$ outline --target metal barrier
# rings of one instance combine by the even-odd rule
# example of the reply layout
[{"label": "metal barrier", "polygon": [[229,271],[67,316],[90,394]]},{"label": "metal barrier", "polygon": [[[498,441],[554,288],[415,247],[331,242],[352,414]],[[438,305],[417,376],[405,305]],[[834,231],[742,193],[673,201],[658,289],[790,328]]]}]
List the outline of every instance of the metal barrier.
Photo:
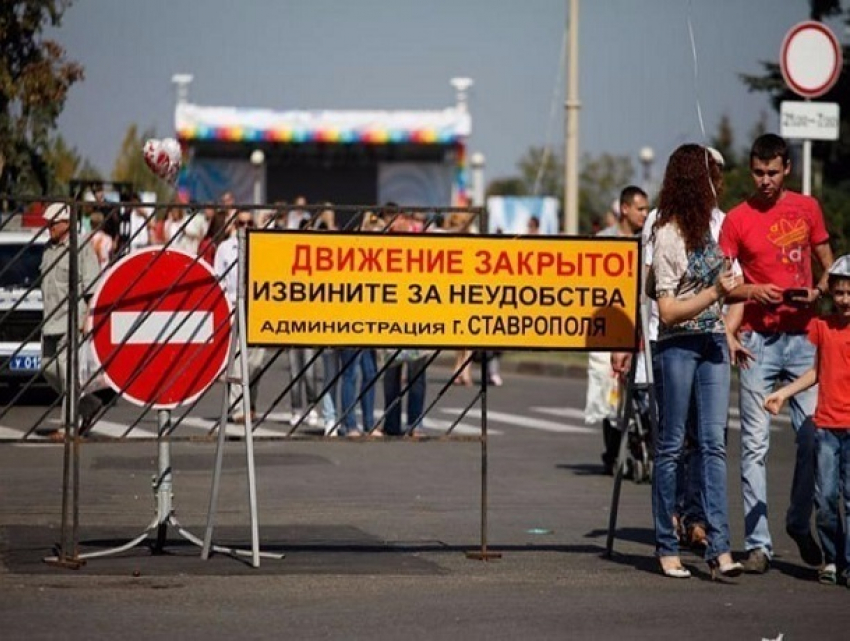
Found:
[{"label": "metal barrier", "polygon": [[[92,357],[94,338],[101,334],[112,312],[127,301],[120,297],[89,312],[86,323],[78,328],[78,305],[90,301],[104,275],[88,283],[79,270],[102,228],[81,233],[81,223],[89,203],[52,199],[69,207],[70,217],[67,239],[49,250],[55,258],[40,264],[38,273],[11,283],[11,278],[26,260],[30,270],[51,232],[47,223],[24,238],[16,234],[3,234],[15,226],[20,216],[6,212],[0,220],[0,243],[16,246],[7,262],[0,264],[0,284],[10,281],[0,301],[0,443],[64,442],[62,525],[58,556],[49,560],[63,566],[78,567],[85,559],[128,550],[155,533],[155,546],[161,550],[169,524],[208,554],[211,550],[238,554],[243,552],[212,545],[211,538],[222,442],[227,438],[245,439],[249,465],[253,564],[259,564],[252,445],[253,439],[332,439],[389,368],[398,362],[401,350],[388,350],[381,366],[347,407],[339,407],[334,421],[318,430],[312,421],[324,396],[332,394],[348,368],[356,367],[362,347],[325,380],[307,406],[282,413],[278,408],[312,375],[326,348],[320,346],[298,366],[293,363],[295,350],[275,349],[251,377],[244,358],[241,376],[226,374],[214,385],[178,407],[164,407],[154,399],[132,404],[105,390],[100,390],[118,352],[99,360]],[[153,521],[139,537],[117,548],[81,555],[78,548],[80,449],[82,442],[127,442],[157,441],[160,457],[154,487],[157,509]],[[219,444],[207,532],[204,541],[179,526],[173,505],[170,443],[178,441],[214,441]],[[429,231],[442,216],[452,213],[463,220],[462,232],[475,225],[485,227],[482,210],[310,206],[300,207],[305,228],[318,228],[332,216],[341,221],[341,230],[390,233],[415,212],[420,231]],[[426,437],[482,443],[482,523],[480,559],[494,556],[487,552],[486,431],[487,357],[484,353],[480,388],[473,389],[467,405],[451,423],[438,429],[430,425]],[[126,256],[136,236],[159,220],[162,209],[190,212],[169,226],[170,236],[151,253],[150,270],[181,244],[199,211],[218,205],[144,204],[144,224],[130,234],[127,218],[138,203],[121,202],[107,204],[124,220],[122,241],[103,269],[107,275],[114,262]],[[201,328],[190,321],[208,297],[219,295],[222,285],[239,267],[235,261],[219,269],[192,306],[164,321],[139,360],[135,370],[119,392],[124,392],[146,372],[159,346],[177,338],[192,343]],[[162,290],[147,298],[122,336],[124,343],[150,328],[146,324],[166,297],[193,288],[183,279],[203,258],[196,253]],[[252,219],[269,228],[279,225],[293,207],[265,207],[238,204],[215,216],[222,225],[210,240],[219,242],[244,211],[252,212]],[[247,396],[283,359],[288,360],[289,381],[255,420]],[[33,345],[44,341],[41,329],[61,313],[68,315],[63,339],[55,353],[34,352]],[[162,388],[197,374],[204,365],[185,357],[160,374]],[[387,414],[398,406],[441,353],[437,349],[428,356],[415,376],[408,380],[371,430],[379,430]],[[45,273],[67,272],[67,292],[58,300],[44,300],[40,289]],[[471,361],[471,352],[451,374],[422,413],[423,419],[431,413]],[[480,434],[472,436],[453,433],[472,408],[480,402],[482,413]],[[43,373],[65,361],[64,384],[51,395]],[[220,416],[211,420],[197,414],[220,393],[222,401]],[[213,334],[234,323],[240,310],[232,308],[226,318],[212,328]],[[98,397],[97,410],[85,414],[80,404]],[[227,422],[241,407],[246,426]],[[241,391],[232,401],[228,396],[228,385],[241,385]],[[146,274],[139,273],[126,286],[128,293]],[[145,423],[155,412],[157,429],[153,433]],[[242,336],[241,354],[248,353]]]}]

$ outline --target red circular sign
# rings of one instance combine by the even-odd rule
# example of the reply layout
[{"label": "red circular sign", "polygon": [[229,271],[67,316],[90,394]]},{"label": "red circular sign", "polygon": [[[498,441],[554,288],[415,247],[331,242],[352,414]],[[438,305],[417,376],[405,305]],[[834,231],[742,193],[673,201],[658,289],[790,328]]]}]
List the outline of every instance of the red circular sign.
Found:
[{"label": "red circular sign", "polygon": [[806,21],[797,24],[789,30],[783,41],[780,54],[780,69],[785,82],[792,91],[805,98],[815,98],[823,95],[829,91],[837,81],[843,67],[843,54],[841,46],[832,31],[825,25],[816,21]]},{"label": "red circular sign", "polygon": [[230,306],[223,290],[215,275],[207,264],[182,251],[153,247],[140,250],[121,259],[105,273],[92,299],[93,341],[95,358],[104,368],[105,377],[112,388],[129,401],[139,405],[151,404],[158,409],[169,409],[194,400],[214,382],[226,364],[231,338]]}]

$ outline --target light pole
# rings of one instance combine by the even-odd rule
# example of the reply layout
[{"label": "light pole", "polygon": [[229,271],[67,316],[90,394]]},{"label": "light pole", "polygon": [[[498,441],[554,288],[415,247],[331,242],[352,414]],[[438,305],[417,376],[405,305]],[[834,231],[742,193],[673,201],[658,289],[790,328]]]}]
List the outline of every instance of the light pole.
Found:
[{"label": "light pole", "polygon": [[485,193],[484,172],[486,161],[484,153],[476,152],[471,155],[470,164],[472,171],[472,202],[473,206],[480,207],[484,205],[485,197]]},{"label": "light pole", "polygon": [[643,167],[643,177],[644,189],[648,195],[651,190],[652,170],[652,166],[655,156],[653,148],[649,146],[644,146],[639,151],[639,159]]},{"label": "light pole", "polygon": [[579,147],[579,112],[581,105],[578,92],[579,87],[578,42],[579,0],[569,0],[568,19],[568,33],[569,47],[567,73],[567,92],[565,105],[566,111],[565,134],[564,233],[568,235],[578,234],[579,173],[578,169]]},{"label": "light pole", "polygon": [[254,168],[253,200],[255,205],[259,205],[262,201],[263,166],[265,161],[265,153],[260,149],[255,149],[250,156],[250,161]]}]

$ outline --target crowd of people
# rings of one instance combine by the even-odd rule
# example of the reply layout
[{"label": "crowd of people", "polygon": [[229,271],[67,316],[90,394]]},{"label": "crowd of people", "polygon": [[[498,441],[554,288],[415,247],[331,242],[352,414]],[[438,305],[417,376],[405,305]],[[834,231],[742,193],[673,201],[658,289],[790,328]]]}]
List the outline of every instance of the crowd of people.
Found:
[{"label": "crowd of people", "polygon": [[[132,193],[122,206],[106,201],[102,185],[95,185],[84,197],[81,220],[80,259],[83,309],[80,328],[87,318],[84,308],[99,275],[125,252],[151,246],[163,246],[184,251],[206,262],[214,271],[231,303],[236,304],[238,284],[238,229],[249,227],[275,229],[337,231],[336,210],[330,202],[318,210],[300,196],[290,205],[280,202],[269,208],[238,208],[232,191],[223,193],[214,207],[169,206],[162,217]],[[326,436],[421,436],[426,393],[427,367],[432,351],[401,349],[291,347],[284,351],[291,383],[291,426],[323,427]],[[476,233],[474,214],[459,213],[443,218],[405,210],[392,202],[378,212],[359,212],[345,228],[371,232],[431,232]],[[70,206],[55,204],[44,212],[52,236],[48,256],[61,253],[67,263]],[[258,389],[269,350],[249,346],[246,356],[250,383],[249,407],[252,420],[256,418]],[[56,315],[59,320],[46,326],[43,339],[45,354],[63,353],[67,315]],[[246,423],[240,384],[228,384],[229,420],[236,423]],[[471,351],[459,350],[454,380],[456,384],[472,385]],[[82,435],[90,428],[101,406],[96,395],[86,395],[81,403]],[[49,276],[44,278],[46,313],[67,303]],[[62,357],[45,373],[58,392],[65,392],[63,374],[66,361]],[[500,386],[497,353],[489,353],[489,383]],[[383,385],[384,417],[375,421],[375,400],[378,385]],[[238,380],[243,355],[237,351],[227,378]],[[407,399],[406,420],[402,426],[402,400]],[[63,430],[50,432],[57,441],[65,437]],[[42,269],[54,275],[59,273],[46,263]]]},{"label": "crowd of people", "polygon": [[[717,206],[723,189],[723,156],[716,150],[696,144],[681,145],[669,158],[655,209],[633,227],[621,221],[611,234],[641,235],[644,249],[646,295],[653,313],[643,333],[651,358],[658,423],[654,440],[652,495],[656,553],[663,575],[679,579],[691,577],[691,570],[682,563],[680,548],[687,546],[702,552],[713,577],[768,573],[774,553],[768,518],[767,481],[770,418],[788,400],[797,450],[785,528],[805,563],[816,568],[821,583],[850,585],[850,405],[846,393],[848,378],[845,355],[850,334],[850,255],[834,261],[824,217],[817,200],[786,188],[792,162],[786,141],[773,133],[756,138],[748,156],[755,192],[725,215]],[[733,559],[728,512],[726,432],[731,395],[731,366],[738,366],[738,393],[741,428],[741,480],[744,517],[744,558]],[[610,361],[614,374],[624,376],[634,364],[630,354],[613,354]],[[824,296],[831,298],[828,315],[817,315]],[[607,442],[603,460],[608,465],[617,452]],[[630,205],[626,189],[619,205],[623,215]],[[816,539],[810,526],[815,508]]]}]

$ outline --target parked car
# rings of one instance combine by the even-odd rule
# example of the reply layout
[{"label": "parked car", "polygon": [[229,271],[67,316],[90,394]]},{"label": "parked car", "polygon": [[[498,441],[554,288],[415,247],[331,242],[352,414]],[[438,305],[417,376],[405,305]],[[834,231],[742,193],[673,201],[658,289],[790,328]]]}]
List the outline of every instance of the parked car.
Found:
[{"label": "parked car", "polygon": [[48,234],[42,233],[39,237],[34,231],[23,232],[0,232],[0,383],[16,387],[23,385],[31,378],[38,377],[40,383],[45,382],[40,374],[41,366],[40,329],[43,319],[43,301],[39,284],[41,260]]}]

